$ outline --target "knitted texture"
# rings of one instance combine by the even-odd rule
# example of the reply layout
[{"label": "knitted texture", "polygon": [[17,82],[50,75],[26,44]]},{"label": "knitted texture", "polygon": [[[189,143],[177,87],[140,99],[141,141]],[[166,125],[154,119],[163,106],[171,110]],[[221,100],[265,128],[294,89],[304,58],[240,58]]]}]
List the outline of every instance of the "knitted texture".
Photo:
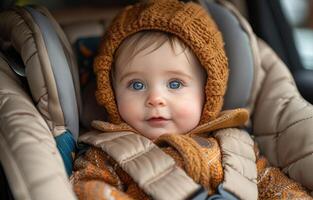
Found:
[{"label": "knitted texture", "polygon": [[115,124],[110,123],[103,121],[94,120],[93,122],[92,120],[91,126],[96,129],[99,130],[107,132],[112,132],[112,131],[116,132],[124,131],[128,131],[137,132],[134,129],[127,124],[125,123],[121,123],[117,125]]},{"label": "knitted texture", "polygon": [[[73,182],[74,190],[79,200],[100,199],[107,200],[111,199],[122,200],[134,199],[143,200],[151,199],[134,181],[126,172],[121,169],[115,161],[100,149],[93,147],[91,147],[84,155],[75,160],[74,166],[75,172],[73,175]],[[259,200],[281,199],[313,199],[308,194],[301,186],[284,175],[279,169],[267,166],[266,158],[262,157],[257,160],[258,176],[258,184]],[[202,154],[209,158],[209,172],[205,175],[210,178],[210,183],[213,188],[222,183],[223,177],[223,168],[221,162],[221,155],[218,143],[215,138],[209,137],[211,138],[202,138],[207,141],[207,145],[203,146],[202,147],[203,141],[201,143]],[[186,151],[182,145],[185,145],[185,143],[172,138],[168,140],[164,138],[167,141],[172,140],[172,145],[160,148],[175,160],[176,164],[187,172],[187,165],[193,159],[182,155],[184,154],[178,150]],[[192,174],[192,178],[197,177]],[[187,154],[191,156],[193,153]],[[207,162],[203,158],[202,161]],[[200,167],[197,169],[201,171]],[[215,179],[211,178],[215,176]]]},{"label": "knitted texture", "polygon": [[[216,139],[212,137],[205,138],[196,136],[192,137],[181,135],[161,135],[156,142],[162,149],[164,152],[164,146],[168,145],[176,150],[179,154],[179,155],[183,160],[183,166],[179,166],[184,169],[191,178],[195,181],[206,188],[209,194],[213,194],[216,190],[218,185],[222,182],[224,178],[223,173],[223,169],[221,161],[221,154],[220,150],[219,145]],[[176,155],[172,153],[170,154],[173,158]],[[176,164],[178,159],[175,158]]]},{"label": "knitted texture", "polygon": [[258,174],[258,181],[259,199],[266,200],[294,199],[309,200],[313,199],[305,190],[301,185],[294,181],[290,179],[277,168],[269,166],[268,162],[265,157],[260,157],[257,162]]},{"label": "knitted texture", "polygon": [[194,53],[206,71],[208,77],[205,88],[206,99],[203,108],[200,124],[202,124],[216,118],[220,111],[223,103],[223,97],[225,93],[228,76],[228,64],[223,47],[224,43],[221,35],[214,21],[202,7],[192,2],[185,3],[174,0],[151,0],[146,2],[126,7],[113,21],[106,33],[100,46],[99,53],[94,62],[94,68],[97,78],[97,86],[96,97],[99,104],[104,106],[109,115],[111,123],[119,124],[123,122],[118,112],[111,84],[110,75],[115,52],[125,38],[140,31],[147,30],[161,31],[173,34],[182,40]]},{"label": "knitted texture", "polygon": [[[199,145],[191,138],[187,136],[181,135],[161,135],[156,142],[156,144],[161,145],[168,144],[177,150],[180,154],[184,161],[184,168],[188,175],[196,182],[203,186],[208,190],[209,194],[213,194],[213,190],[210,185],[210,170],[208,166],[209,159],[204,153],[200,145]],[[221,174],[223,173],[221,169]]]}]

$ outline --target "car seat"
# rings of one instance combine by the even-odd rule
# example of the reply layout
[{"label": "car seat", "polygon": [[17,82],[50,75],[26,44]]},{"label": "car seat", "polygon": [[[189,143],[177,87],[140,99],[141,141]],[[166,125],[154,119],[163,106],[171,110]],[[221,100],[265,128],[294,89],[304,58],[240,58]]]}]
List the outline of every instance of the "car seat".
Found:
[{"label": "car seat", "polygon": [[[72,153],[75,152],[75,142],[79,134],[87,130],[92,119],[105,119],[105,112],[96,105],[92,94],[95,88],[94,79],[92,75],[90,65],[102,32],[96,32],[100,35],[77,36],[77,31],[72,31],[85,25],[73,26],[59,20],[62,27],[53,18],[59,19],[57,13],[53,17],[44,7],[17,7],[0,13],[1,45],[0,74],[0,159],[9,184],[15,199],[75,199],[68,178],[71,172]],[[292,178],[300,182],[310,190],[313,190],[312,175],[305,174],[310,163],[313,164],[313,137],[308,134],[312,128],[313,112],[312,106],[304,101],[298,92],[291,76],[286,67],[269,47],[254,35],[249,25],[231,5],[225,1],[220,0],[215,3],[209,3],[205,1],[199,1],[210,13],[216,21],[224,37],[226,52],[229,60],[230,74],[224,109],[243,107],[248,109],[251,114],[251,119],[246,128],[251,132],[259,143],[261,151],[268,157],[271,164],[280,167]],[[107,19],[102,17],[93,20],[103,22],[94,24],[96,28],[113,18],[111,14]],[[290,89],[291,93],[284,93]],[[75,32],[76,36],[70,35]],[[80,74],[80,84],[78,79]]]},{"label": "car seat", "polygon": [[[21,8],[17,7],[10,11],[1,13],[1,30],[2,47],[1,62],[1,149],[1,163],[7,176],[15,199],[56,199],[61,198],[73,199],[74,195],[68,182],[64,169],[64,164],[71,172],[71,153],[74,149],[78,131],[79,90],[75,90],[74,82],[75,78],[75,73],[70,66],[74,66],[74,61],[71,56],[71,48],[68,42],[62,38],[62,31],[57,35],[54,30],[58,30],[57,24],[43,15],[46,10],[42,10],[29,7]],[[21,56],[16,56],[14,52],[18,52]],[[63,157],[63,162],[60,156],[59,151]],[[20,57],[23,62],[18,62]],[[56,149],[56,143],[60,150]],[[10,44],[7,47],[8,40]],[[28,84],[25,84],[26,78]]]}]

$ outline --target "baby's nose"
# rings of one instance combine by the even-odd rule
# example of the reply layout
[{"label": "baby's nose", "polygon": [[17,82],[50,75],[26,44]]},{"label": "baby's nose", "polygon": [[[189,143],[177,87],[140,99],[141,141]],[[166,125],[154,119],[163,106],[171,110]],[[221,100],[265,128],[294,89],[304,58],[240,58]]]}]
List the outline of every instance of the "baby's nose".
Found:
[{"label": "baby's nose", "polygon": [[151,93],[148,97],[146,103],[146,104],[149,108],[149,106],[155,107],[158,106],[165,106],[166,104],[165,98],[161,95],[158,93]]}]

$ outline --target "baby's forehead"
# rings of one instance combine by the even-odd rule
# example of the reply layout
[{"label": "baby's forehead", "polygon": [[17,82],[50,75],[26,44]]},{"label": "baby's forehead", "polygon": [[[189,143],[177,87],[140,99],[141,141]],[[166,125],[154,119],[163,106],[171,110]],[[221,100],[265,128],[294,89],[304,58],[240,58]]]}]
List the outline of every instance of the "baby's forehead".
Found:
[{"label": "baby's forehead", "polygon": [[[139,59],[143,56],[148,56],[156,51],[160,52],[161,51],[159,59],[164,59],[164,57],[169,57],[166,54],[171,54],[172,57],[176,57],[183,58],[187,59],[187,60],[191,66],[199,64],[198,60],[190,48],[181,40],[177,37],[171,34],[161,32],[149,31],[145,31],[143,32],[139,32],[125,39],[122,43],[118,49],[115,54],[115,67],[120,66],[117,68],[123,68],[127,66],[131,66],[135,59]],[[163,48],[166,46],[171,48]],[[123,70],[121,69],[113,69],[116,70]],[[165,55],[162,55],[162,50],[163,52]]]}]

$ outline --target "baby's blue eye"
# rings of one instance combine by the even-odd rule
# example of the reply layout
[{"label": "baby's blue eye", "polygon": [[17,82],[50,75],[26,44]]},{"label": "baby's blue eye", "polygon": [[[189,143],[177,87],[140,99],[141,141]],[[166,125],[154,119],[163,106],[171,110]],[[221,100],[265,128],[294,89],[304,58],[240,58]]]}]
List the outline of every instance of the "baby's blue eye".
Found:
[{"label": "baby's blue eye", "polygon": [[182,85],[183,84],[179,81],[176,80],[174,81],[169,82],[168,88],[169,87],[171,89],[179,89]]},{"label": "baby's blue eye", "polygon": [[135,81],[131,83],[130,86],[132,89],[137,90],[141,90],[145,88],[145,86],[142,82],[136,81]]}]

